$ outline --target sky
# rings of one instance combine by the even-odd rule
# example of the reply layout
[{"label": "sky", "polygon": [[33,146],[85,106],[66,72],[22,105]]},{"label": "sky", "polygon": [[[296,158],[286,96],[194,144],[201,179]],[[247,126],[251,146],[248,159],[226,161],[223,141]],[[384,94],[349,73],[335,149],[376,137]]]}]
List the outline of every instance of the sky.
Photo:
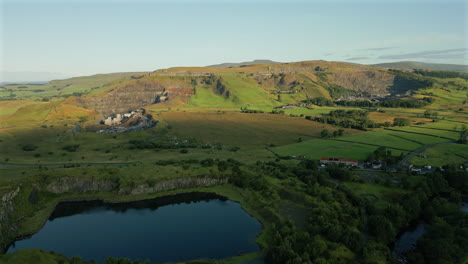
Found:
[{"label": "sky", "polygon": [[256,59],[266,59],[282,62],[313,60],[340,61],[365,64],[399,61],[415,61],[457,64],[468,64],[468,17],[468,7],[465,0],[271,0],[171,0],[0,0],[0,81],[38,81],[100,73],[139,71],[152,71],[163,68],[182,66],[203,66],[220,63],[250,61]]}]

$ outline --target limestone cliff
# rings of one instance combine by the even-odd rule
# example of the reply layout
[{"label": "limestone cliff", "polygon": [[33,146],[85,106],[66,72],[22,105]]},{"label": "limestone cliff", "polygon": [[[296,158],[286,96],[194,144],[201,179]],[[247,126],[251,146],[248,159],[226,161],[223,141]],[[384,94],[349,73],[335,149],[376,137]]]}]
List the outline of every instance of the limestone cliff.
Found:
[{"label": "limestone cliff", "polygon": [[70,192],[78,192],[101,191],[111,191],[115,189],[118,185],[118,184],[112,181],[108,180],[99,180],[83,178],[76,178],[64,177],[53,181],[46,186],[46,190],[51,193],[60,194]]},{"label": "limestone cliff", "polygon": [[2,250],[2,247],[8,243],[10,238],[13,234],[17,232],[18,228],[16,221],[12,219],[12,215],[14,211],[14,200],[20,191],[20,187],[17,187],[15,190],[8,192],[1,197],[0,204],[0,254]]},{"label": "limestone cliff", "polygon": [[190,83],[190,81],[183,78],[176,79],[162,78],[157,78],[149,76],[145,76],[140,79],[129,81],[112,88],[111,90],[97,96],[80,97],[79,101],[88,108],[96,111],[104,116],[108,116],[117,113],[123,113],[143,107],[154,104],[162,103],[175,97],[191,96],[193,93],[193,88]]},{"label": "limestone cliff", "polygon": [[202,177],[200,178],[179,178],[171,180],[163,181],[156,184],[152,187],[145,186],[145,185],[137,187],[132,189],[120,189],[119,194],[129,194],[133,195],[153,193],[161,191],[165,191],[169,190],[189,188],[200,187],[205,187],[223,184],[228,184],[228,178],[220,178]]}]

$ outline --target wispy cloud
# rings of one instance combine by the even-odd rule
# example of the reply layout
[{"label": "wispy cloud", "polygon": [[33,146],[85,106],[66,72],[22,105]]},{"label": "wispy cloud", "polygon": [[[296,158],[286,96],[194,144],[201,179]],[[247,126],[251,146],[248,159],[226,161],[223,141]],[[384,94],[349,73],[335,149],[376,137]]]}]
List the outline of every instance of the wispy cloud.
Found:
[{"label": "wispy cloud", "polygon": [[372,58],[369,57],[353,57],[346,59],[350,61],[359,60],[367,60]]},{"label": "wispy cloud", "polygon": [[406,59],[462,59],[466,56],[468,49],[464,48],[460,48],[458,49],[433,50],[411,53],[399,54],[387,55],[379,56],[378,59],[389,59],[393,60]]},{"label": "wispy cloud", "polygon": [[358,49],[358,51],[380,51],[394,49],[398,47],[379,47],[377,48],[370,48]]}]

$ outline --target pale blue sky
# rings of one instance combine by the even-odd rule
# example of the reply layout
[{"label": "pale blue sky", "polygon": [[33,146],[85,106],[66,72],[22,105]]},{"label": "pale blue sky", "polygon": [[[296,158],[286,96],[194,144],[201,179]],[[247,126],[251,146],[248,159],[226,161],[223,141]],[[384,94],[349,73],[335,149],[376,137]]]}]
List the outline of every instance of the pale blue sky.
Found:
[{"label": "pale blue sky", "polygon": [[1,71],[10,73],[2,75],[5,82],[12,76],[11,72],[25,72],[25,76],[43,72],[72,76],[125,71],[147,71],[176,66],[202,66],[225,62],[237,62],[258,59],[268,59],[285,62],[317,59],[352,62],[366,64],[405,60],[444,63],[467,64],[467,6],[464,0],[416,0],[398,1],[376,0],[288,1],[206,0],[202,1],[188,0],[158,1],[92,0],[47,1],[35,0],[2,0],[1,22]]}]

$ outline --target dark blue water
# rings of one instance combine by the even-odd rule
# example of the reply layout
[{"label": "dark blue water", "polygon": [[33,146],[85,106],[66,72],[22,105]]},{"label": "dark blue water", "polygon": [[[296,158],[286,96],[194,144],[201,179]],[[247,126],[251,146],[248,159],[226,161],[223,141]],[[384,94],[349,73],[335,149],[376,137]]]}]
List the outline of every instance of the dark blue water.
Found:
[{"label": "dark blue water", "polygon": [[468,213],[468,203],[465,203],[461,205],[460,208],[462,211]]},{"label": "dark blue water", "polygon": [[8,249],[8,253],[25,248],[41,248],[54,251],[65,255],[69,257],[79,255],[84,259],[102,262],[109,256],[134,259],[149,259],[153,262],[181,261],[205,258],[210,259],[219,259],[260,250],[255,240],[261,229],[260,223],[253,217],[247,214],[238,203],[205,194],[194,193],[131,203],[107,204],[100,202],[69,202],[59,204],[51,217],[40,231],[28,239],[18,241]]},{"label": "dark blue water", "polygon": [[422,222],[418,224],[418,225],[411,229],[405,232],[399,237],[395,243],[394,250],[397,255],[399,255],[403,253],[408,252],[414,249],[417,241],[425,232],[425,224]]}]

